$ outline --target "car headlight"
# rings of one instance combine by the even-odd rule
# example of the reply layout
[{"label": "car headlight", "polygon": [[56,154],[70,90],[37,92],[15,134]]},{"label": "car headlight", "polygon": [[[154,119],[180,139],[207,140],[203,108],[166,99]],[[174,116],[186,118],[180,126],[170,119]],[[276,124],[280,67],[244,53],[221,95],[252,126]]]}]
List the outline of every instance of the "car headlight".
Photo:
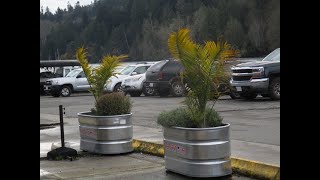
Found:
[{"label": "car headlight", "polygon": [[56,85],[60,83],[59,82],[58,80],[53,80],[52,83],[52,85]]},{"label": "car headlight", "polygon": [[253,75],[252,78],[260,78],[264,76],[264,67],[257,67],[252,70]]},{"label": "car headlight", "polygon": [[127,83],[131,81],[131,79],[125,79],[123,82],[123,83]]},{"label": "car headlight", "polygon": [[107,80],[106,83],[106,85],[111,84],[112,81],[111,80]]},{"label": "car headlight", "polygon": [[107,80],[104,86],[105,89],[107,89],[111,87],[112,81],[111,80]]}]

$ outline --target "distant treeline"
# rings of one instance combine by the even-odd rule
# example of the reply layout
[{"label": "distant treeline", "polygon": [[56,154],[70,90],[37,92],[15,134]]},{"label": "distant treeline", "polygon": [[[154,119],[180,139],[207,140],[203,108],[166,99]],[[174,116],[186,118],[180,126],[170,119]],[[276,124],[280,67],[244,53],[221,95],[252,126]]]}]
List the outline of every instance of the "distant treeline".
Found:
[{"label": "distant treeline", "polygon": [[193,37],[197,42],[202,42],[206,40],[216,40],[222,37],[230,43],[236,48],[240,50],[242,57],[253,57],[265,55],[274,49],[280,46],[280,0],[98,0],[87,6],[81,6],[79,2],[72,6],[70,3],[66,9],[57,9],[54,14],[47,9],[40,9],[40,60],[57,59],[75,59],[75,52],[77,48],[84,45],[87,49],[90,62],[94,63],[99,61],[104,54],[128,54],[130,59],[135,61],[154,60],[158,60],[170,57],[167,46],[167,38],[170,33],[182,27],[186,27],[190,29]]}]

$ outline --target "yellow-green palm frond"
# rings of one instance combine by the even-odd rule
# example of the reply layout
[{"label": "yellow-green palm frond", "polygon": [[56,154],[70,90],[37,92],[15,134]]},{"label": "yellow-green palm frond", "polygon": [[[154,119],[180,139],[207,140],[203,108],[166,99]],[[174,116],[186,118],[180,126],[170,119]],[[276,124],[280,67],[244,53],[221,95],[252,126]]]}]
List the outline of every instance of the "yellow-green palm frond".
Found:
[{"label": "yellow-green palm frond", "polygon": [[209,65],[210,69],[209,73],[213,81],[219,77],[226,76],[224,67],[225,61],[235,56],[236,52],[235,50],[232,50],[230,45],[226,42],[222,40],[220,40],[216,43],[212,41],[205,42],[205,45],[203,49],[207,54],[207,58],[206,65],[210,64]]},{"label": "yellow-green palm frond", "polygon": [[106,82],[111,76],[115,75],[115,68],[119,66],[122,59],[128,57],[125,55],[115,56],[107,55],[103,57],[100,66],[96,67],[95,69],[91,69],[91,68],[86,57],[87,51],[82,47],[76,51],[76,56],[79,62],[83,69],[84,73],[86,76],[91,88],[90,89],[89,91],[93,94],[96,100],[103,94],[104,86]]},{"label": "yellow-green palm frond", "polygon": [[175,59],[182,61],[183,64],[190,64],[190,65],[194,63],[193,61],[194,59],[197,55],[197,46],[191,39],[188,29],[182,29],[177,32],[172,33],[169,37],[168,42],[168,47],[171,54]]},{"label": "yellow-green palm frond", "polygon": [[90,67],[86,56],[87,54],[86,49],[85,51],[84,47],[79,48],[76,52],[76,57],[78,60],[83,70],[85,75],[87,78],[89,83],[93,83],[94,79],[93,81],[92,75],[92,71]]},{"label": "yellow-green palm frond", "polygon": [[112,56],[108,55],[103,57],[101,65],[96,69],[96,76],[103,81],[104,84],[107,80],[108,79],[115,74],[115,68],[119,66],[122,59],[128,57],[124,55],[116,56]]},{"label": "yellow-green palm frond", "polygon": [[120,65],[120,61],[124,58],[128,57],[125,55],[115,56],[107,55],[103,57],[103,58],[100,66],[96,68],[94,78],[95,76],[96,81],[95,85],[97,86],[97,89],[101,89],[95,93],[99,96],[103,94],[103,88],[106,82],[111,76],[115,75],[115,69]]},{"label": "yellow-green palm frond", "polygon": [[219,57],[218,58],[220,63],[224,64],[226,60],[228,60],[236,56],[239,52],[238,50],[234,50],[230,47],[232,46],[225,41],[221,40],[216,44],[218,44],[218,48],[220,49]]},{"label": "yellow-green palm frond", "polygon": [[209,41],[205,42],[205,44],[203,48],[203,51],[207,52],[206,53],[206,59],[208,64],[211,64],[211,62],[216,60],[216,57],[219,51],[219,48],[214,41]]}]

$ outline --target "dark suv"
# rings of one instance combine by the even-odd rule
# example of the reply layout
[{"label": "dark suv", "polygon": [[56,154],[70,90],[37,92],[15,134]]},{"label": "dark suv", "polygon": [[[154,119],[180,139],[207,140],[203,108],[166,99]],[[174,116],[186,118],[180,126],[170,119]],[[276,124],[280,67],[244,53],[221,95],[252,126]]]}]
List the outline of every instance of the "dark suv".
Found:
[{"label": "dark suv", "polygon": [[[173,60],[163,60],[158,63],[150,67],[146,72],[146,80],[144,83],[144,89],[152,89],[156,92],[161,96],[167,96],[172,93],[172,96],[179,97],[184,95],[186,91],[185,86],[181,81],[180,74],[184,69],[183,65],[179,61]],[[225,95],[229,95],[233,99],[239,98],[239,94],[235,91],[228,81],[230,80],[222,80],[218,87],[218,91]],[[185,78],[183,82],[188,82]]]},{"label": "dark suv", "polygon": [[44,72],[40,72],[40,94],[43,95],[45,94],[44,87],[44,85],[47,79],[54,78],[56,77],[56,74],[55,74],[50,71],[46,71]]},{"label": "dark suv", "polygon": [[179,97],[184,95],[185,91],[185,87],[181,82],[180,78],[180,74],[184,69],[183,65],[178,61],[174,60],[162,60],[162,61],[149,68],[146,72],[146,81],[144,82],[144,86],[146,89],[150,88],[154,88],[154,90],[156,90],[160,96],[167,96],[171,93],[174,96]]}]

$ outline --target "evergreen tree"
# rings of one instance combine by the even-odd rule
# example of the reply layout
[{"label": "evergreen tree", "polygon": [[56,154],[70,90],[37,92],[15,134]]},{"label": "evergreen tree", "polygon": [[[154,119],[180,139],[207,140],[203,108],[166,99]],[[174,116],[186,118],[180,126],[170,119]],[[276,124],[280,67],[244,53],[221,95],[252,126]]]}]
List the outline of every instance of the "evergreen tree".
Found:
[{"label": "evergreen tree", "polygon": [[262,56],[280,46],[280,0],[219,0],[215,1],[211,0],[94,0],[91,5],[81,6],[79,1],[72,6],[69,1],[66,9],[57,8],[54,15],[48,7],[40,7],[40,59],[54,59],[58,57],[65,58],[74,58],[74,53],[75,47],[79,47],[85,45],[88,49],[90,61],[95,61],[105,54],[129,54],[129,58],[133,60],[158,60],[169,57],[166,40],[171,32],[176,31],[180,28],[189,28],[193,37],[197,42],[201,43],[205,40],[212,40],[216,41],[219,37],[223,37],[241,51],[241,56]]}]

